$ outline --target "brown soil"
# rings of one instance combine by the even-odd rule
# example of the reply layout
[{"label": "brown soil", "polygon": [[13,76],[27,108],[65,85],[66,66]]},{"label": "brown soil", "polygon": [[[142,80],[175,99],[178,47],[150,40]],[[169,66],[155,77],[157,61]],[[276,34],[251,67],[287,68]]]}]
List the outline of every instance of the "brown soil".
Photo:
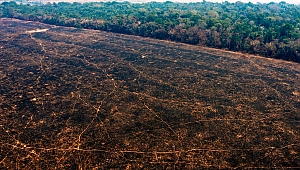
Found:
[{"label": "brown soil", "polygon": [[300,168],[300,88],[300,64],[277,60],[170,42],[138,37],[91,30],[80,30],[71,28],[52,26],[40,23],[6,19],[0,19],[0,169],[152,169],[247,168]]}]

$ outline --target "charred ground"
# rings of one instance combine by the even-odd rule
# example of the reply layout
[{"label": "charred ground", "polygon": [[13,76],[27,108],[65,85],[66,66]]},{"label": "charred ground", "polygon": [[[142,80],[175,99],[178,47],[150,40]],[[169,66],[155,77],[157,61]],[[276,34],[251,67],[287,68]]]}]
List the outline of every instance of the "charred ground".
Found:
[{"label": "charred ground", "polygon": [[154,169],[195,169],[200,167],[215,168],[250,167],[290,167],[299,168],[300,137],[300,65],[296,63],[238,54],[195,46],[91,30],[81,30],[70,28],[52,26],[40,23],[6,19],[0,19],[0,164],[0,169],[107,169],[111,168]]}]

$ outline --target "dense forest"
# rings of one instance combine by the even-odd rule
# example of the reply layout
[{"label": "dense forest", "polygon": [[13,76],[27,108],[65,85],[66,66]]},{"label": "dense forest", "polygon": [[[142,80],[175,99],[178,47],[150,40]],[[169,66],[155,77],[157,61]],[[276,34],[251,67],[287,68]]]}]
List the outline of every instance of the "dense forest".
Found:
[{"label": "dense forest", "polygon": [[102,30],[119,33],[136,35],[180,42],[229,50],[261,55],[268,57],[300,62],[300,6],[289,4],[284,2],[263,4],[244,3],[240,2],[232,3],[227,2],[219,3],[204,2],[190,3],[176,3],[167,1],[162,3],[155,2],[145,3],[115,2],[69,3],[63,2],[32,5],[13,2],[3,2],[0,6],[0,16],[5,17],[36,21],[63,26]]}]

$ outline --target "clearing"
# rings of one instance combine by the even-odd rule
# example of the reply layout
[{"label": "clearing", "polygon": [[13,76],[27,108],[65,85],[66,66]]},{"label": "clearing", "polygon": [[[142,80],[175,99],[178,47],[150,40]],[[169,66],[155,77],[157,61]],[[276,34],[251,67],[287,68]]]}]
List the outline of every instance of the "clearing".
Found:
[{"label": "clearing", "polygon": [[92,30],[85,30],[47,25],[41,23],[7,19],[0,19],[0,169],[154,169],[197,169],[201,167],[214,168],[262,168],[279,167],[300,168],[300,97],[299,93],[300,75],[300,64],[296,63],[240,54],[183,44]]}]

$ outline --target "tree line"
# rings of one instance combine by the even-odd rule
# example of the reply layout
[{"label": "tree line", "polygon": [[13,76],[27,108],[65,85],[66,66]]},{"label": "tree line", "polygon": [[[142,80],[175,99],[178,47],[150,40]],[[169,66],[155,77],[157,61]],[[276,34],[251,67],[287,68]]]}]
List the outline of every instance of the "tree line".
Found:
[{"label": "tree line", "polygon": [[206,2],[205,0],[202,2],[193,3],[157,2],[144,3],[114,2],[70,3],[65,2],[41,4],[25,4],[13,2],[3,2],[0,6],[0,16],[4,17],[43,22],[49,24],[72,27],[101,30],[141,36],[211,47],[260,55],[268,57],[298,62],[300,63],[300,6],[286,3],[285,2],[264,4],[260,3],[255,4],[238,2],[234,3],[230,3],[226,1],[222,3],[218,3]]}]

